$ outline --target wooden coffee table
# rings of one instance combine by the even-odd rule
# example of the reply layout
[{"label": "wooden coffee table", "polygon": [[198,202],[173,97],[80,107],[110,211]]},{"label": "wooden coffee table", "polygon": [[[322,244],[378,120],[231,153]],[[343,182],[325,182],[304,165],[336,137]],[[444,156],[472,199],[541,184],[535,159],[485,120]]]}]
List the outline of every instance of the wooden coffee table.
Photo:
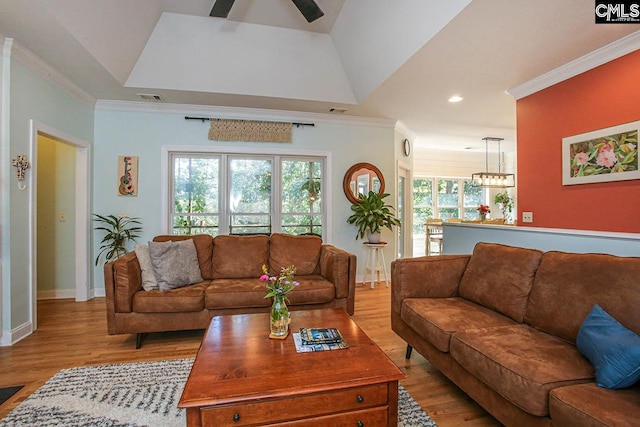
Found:
[{"label": "wooden coffee table", "polygon": [[349,345],[349,349],[303,353],[297,353],[291,333],[285,340],[269,340],[269,314],[226,315],[214,317],[205,334],[178,406],[186,409],[187,426],[329,426],[397,426],[398,380],[406,376],[342,309],[296,311],[292,312],[291,331],[296,332],[302,327],[337,327]]}]

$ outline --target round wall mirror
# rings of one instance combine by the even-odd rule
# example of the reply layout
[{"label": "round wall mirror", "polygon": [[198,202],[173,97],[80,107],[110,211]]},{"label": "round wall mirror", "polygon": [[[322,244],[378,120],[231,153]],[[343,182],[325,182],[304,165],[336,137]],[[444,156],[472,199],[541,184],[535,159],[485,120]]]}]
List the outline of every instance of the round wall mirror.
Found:
[{"label": "round wall mirror", "polygon": [[359,195],[363,194],[367,195],[371,190],[381,195],[384,193],[385,185],[384,177],[377,167],[369,163],[357,163],[348,169],[344,177],[343,184],[343,188],[346,198],[353,203],[360,203]]}]

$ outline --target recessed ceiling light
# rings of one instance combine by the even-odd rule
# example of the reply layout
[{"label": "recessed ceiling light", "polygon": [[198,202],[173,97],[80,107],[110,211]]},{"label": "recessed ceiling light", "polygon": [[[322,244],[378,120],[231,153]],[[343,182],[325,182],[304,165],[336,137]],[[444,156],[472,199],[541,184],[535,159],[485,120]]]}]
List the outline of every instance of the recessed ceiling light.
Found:
[{"label": "recessed ceiling light", "polygon": [[451,103],[456,103],[462,101],[464,98],[458,95],[455,95],[451,97],[447,100]]}]

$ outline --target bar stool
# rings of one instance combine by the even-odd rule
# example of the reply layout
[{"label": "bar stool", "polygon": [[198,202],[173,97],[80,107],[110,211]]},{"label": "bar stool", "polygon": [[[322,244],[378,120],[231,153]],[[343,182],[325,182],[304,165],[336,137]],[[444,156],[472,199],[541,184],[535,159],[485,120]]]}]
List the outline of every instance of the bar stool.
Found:
[{"label": "bar stool", "polygon": [[374,289],[375,275],[377,273],[378,282],[380,282],[380,271],[383,270],[386,286],[389,287],[389,283],[383,249],[389,244],[386,242],[373,243],[365,242],[364,245],[368,248],[367,261],[365,267],[363,278],[363,283],[366,282],[366,276],[368,271],[370,273],[371,289]]}]

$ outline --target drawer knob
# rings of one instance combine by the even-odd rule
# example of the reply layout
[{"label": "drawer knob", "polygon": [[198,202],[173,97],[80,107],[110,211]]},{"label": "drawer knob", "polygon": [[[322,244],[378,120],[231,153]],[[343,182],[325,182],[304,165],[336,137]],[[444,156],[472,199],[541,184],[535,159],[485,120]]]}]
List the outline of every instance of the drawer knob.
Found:
[{"label": "drawer knob", "polygon": [[362,421],[358,420],[357,423],[357,427],[364,427],[364,423]]},{"label": "drawer knob", "polygon": [[240,419],[240,415],[238,413],[234,413],[233,417],[233,421],[236,422],[238,422]]},{"label": "drawer knob", "polygon": [[360,395],[357,396],[357,401],[358,403],[362,403],[364,402],[364,398]]}]

